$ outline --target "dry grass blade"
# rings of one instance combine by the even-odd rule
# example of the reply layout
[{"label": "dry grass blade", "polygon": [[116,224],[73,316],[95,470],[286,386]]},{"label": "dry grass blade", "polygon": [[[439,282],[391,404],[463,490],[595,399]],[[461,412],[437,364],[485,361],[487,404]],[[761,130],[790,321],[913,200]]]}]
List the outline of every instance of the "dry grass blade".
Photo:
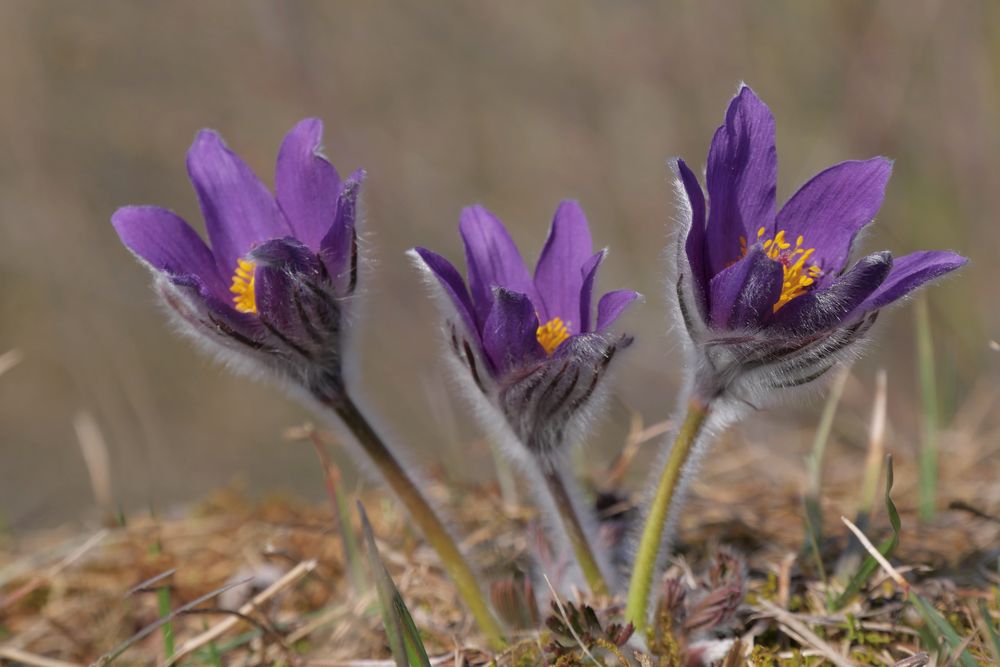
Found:
[{"label": "dry grass blade", "polygon": [[807,625],[790,612],[764,599],[760,599],[756,606],[768,615],[776,619],[781,624],[792,630],[797,637],[819,652],[837,667],[854,667],[854,663],[836,651],[811,630]]},{"label": "dry grass blade", "polygon": [[111,517],[114,512],[114,507],[111,480],[111,469],[109,452],[107,444],[96,420],[89,411],[79,411],[74,418],[73,424],[77,439],[87,470],[96,504],[105,518]]},{"label": "dry grass blade", "polygon": [[930,658],[929,654],[922,652],[899,661],[894,664],[893,667],[924,667],[930,663]]},{"label": "dry grass blade", "polygon": [[[262,604],[296,582],[302,577],[315,569],[316,565],[316,560],[304,561],[288,572],[273,584],[257,595],[239,609],[239,613],[244,615],[252,613]],[[169,665],[174,664],[182,658],[213,641],[241,622],[241,618],[237,616],[230,616],[204,632],[181,645],[167,663]],[[248,579],[225,587],[226,590],[244,584]]]},{"label": "dry grass blade", "polygon": [[0,377],[16,366],[23,360],[23,354],[19,349],[14,348],[0,355]]},{"label": "dry grass blade", "polygon": [[80,559],[88,552],[99,544],[108,534],[108,530],[101,530],[89,538],[78,548],[72,552],[68,556],[45,572],[35,577],[9,595],[0,599],[0,611],[29,594],[43,584],[56,576],[61,572],[72,565]]},{"label": "dry grass blade", "polygon": [[882,568],[901,588],[905,592],[909,592],[910,586],[903,576],[896,570],[855,524],[845,517],[841,516],[841,520],[857,538],[864,548],[871,556]]},{"label": "dry grass blade", "polygon": [[37,655],[12,647],[0,647],[0,659],[10,660],[31,667],[80,667],[79,663],[73,663]]}]

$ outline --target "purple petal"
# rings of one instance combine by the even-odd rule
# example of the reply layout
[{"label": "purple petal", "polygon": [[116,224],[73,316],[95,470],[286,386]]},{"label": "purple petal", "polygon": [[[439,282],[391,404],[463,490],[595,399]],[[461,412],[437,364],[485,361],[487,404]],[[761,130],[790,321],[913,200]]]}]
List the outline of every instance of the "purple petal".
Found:
[{"label": "purple petal", "polygon": [[840,273],[847,262],[853,240],[859,231],[873,220],[884,198],[885,188],[892,171],[892,162],[880,157],[864,161],[850,161],[835,165],[819,173],[799,189],[778,213],[776,231],[784,230],[793,244],[800,234],[804,239],[803,247],[816,249],[811,261],[821,267],[826,275],[831,277]]},{"label": "purple petal", "polygon": [[582,270],[593,254],[593,244],[584,212],[577,202],[568,200],[560,203],[555,213],[548,236],[535,269],[534,283],[541,301],[539,312],[541,321],[546,322],[556,317],[562,320],[571,333],[579,333],[583,324],[580,318],[581,290],[585,276]]},{"label": "purple petal", "polygon": [[[311,334],[304,313],[316,310],[303,302],[304,285],[320,286],[322,273],[316,253],[293,237],[278,240],[271,240],[255,248],[251,256],[256,265],[254,276],[256,302],[259,318],[286,337],[294,341],[307,341]],[[310,291],[311,301],[316,301],[316,295]]]},{"label": "purple petal", "polygon": [[893,260],[890,252],[882,251],[863,257],[849,270],[827,287],[815,290],[791,300],[775,314],[774,323],[776,327],[789,330],[802,335],[811,335],[832,329],[839,325],[856,319],[860,314],[853,311],[883,283],[893,266]]},{"label": "purple petal", "polygon": [[130,206],[118,209],[112,216],[111,221],[123,244],[155,269],[176,278],[194,275],[209,293],[228,301],[230,296],[224,282],[219,273],[212,253],[197,233],[181,218],[169,210],[151,206]]},{"label": "purple petal", "polygon": [[366,175],[364,169],[358,169],[342,183],[342,188],[336,203],[336,214],[332,225],[320,242],[320,254],[339,292],[346,293],[352,292],[357,278],[357,244],[356,229],[358,202],[362,183]]},{"label": "purple petal", "polygon": [[604,249],[590,257],[580,270],[582,277],[582,283],[579,296],[579,305],[580,321],[578,334],[591,333],[591,318],[593,307],[593,288],[598,270],[608,251]]},{"label": "purple petal", "polygon": [[854,314],[858,316],[887,306],[928,282],[968,264],[968,259],[950,251],[922,251],[909,254],[895,260],[888,276],[878,287],[860,306]]},{"label": "purple petal", "polygon": [[768,258],[759,244],[751,247],[746,257],[726,268],[712,278],[710,285],[710,323],[713,328],[721,330],[760,326],[770,318],[774,304],[780,299],[784,273],[781,263]]},{"label": "purple petal", "polygon": [[598,304],[597,322],[595,331],[599,333],[608,329],[633,302],[640,298],[640,293],[629,290],[618,290],[604,294],[601,298]]},{"label": "purple petal", "polygon": [[705,199],[701,186],[696,176],[687,166],[683,160],[677,159],[676,164],[677,172],[686,195],[691,213],[691,219],[685,243],[685,250],[692,275],[694,288],[703,306],[707,294],[709,277],[707,273],[705,248],[706,238]]},{"label": "purple petal", "polygon": [[483,207],[478,205],[463,209],[460,221],[460,231],[465,245],[468,280],[478,322],[483,323],[492,311],[494,287],[502,287],[507,290],[527,295],[536,309],[541,305],[533,281],[517,248],[500,220]]},{"label": "purple petal", "polygon": [[209,130],[201,130],[187,154],[187,166],[190,178],[197,192],[216,263],[222,276],[230,276],[236,268],[237,259],[247,254],[253,246],[268,240],[289,235],[291,230],[270,193],[244,162],[224,144],[218,134]]},{"label": "purple petal", "polygon": [[428,271],[432,273],[451,302],[460,317],[467,332],[479,344],[481,339],[475,320],[472,303],[462,277],[453,265],[441,256],[425,248],[416,247],[412,251]]},{"label": "purple petal", "polygon": [[770,111],[748,86],[743,86],[727,110],[725,122],[716,132],[708,155],[707,184],[710,205],[707,229],[707,248],[710,274],[715,275],[741,256],[740,237],[753,241],[759,228],[773,229],[775,210],[775,195],[777,172],[774,119]]},{"label": "purple petal", "polygon": [[495,291],[493,306],[487,318],[483,332],[483,346],[489,359],[498,373],[502,375],[513,368],[545,358],[545,352],[537,338],[538,320],[533,302],[525,295],[499,287]]},{"label": "purple petal", "polygon": [[322,153],[323,122],[319,119],[311,118],[300,121],[286,136],[278,153],[275,176],[276,199],[288,222],[295,237],[315,252],[319,251],[321,241],[334,223],[340,186],[340,178],[338,172]]}]

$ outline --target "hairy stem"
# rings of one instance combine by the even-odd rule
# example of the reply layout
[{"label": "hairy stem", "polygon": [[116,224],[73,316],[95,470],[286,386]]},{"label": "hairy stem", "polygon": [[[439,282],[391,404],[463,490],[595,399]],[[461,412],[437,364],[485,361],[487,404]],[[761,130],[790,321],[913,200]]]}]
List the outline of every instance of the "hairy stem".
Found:
[{"label": "hairy stem", "polygon": [[687,413],[675,439],[662,473],[644,525],[632,572],[626,608],[626,620],[632,623],[638,632],[645,633],[650,591],[666,524],[674,506],[682,472],[708,416],[710,405],[692,397],[688,404]]},{"label": "hairy stem", "polygon": [[582,524],[576,512],[570,495],[561,476],[554,470],[549,470],[544,473],[545,481],[568,537],[575,556],[587,582],[593,593],[601,595],[608,594],[610,589],[594,555],[592,548]]},{"label": "hairy stem", "polygon": [[475,575],[445,527],[421,492],[354,402],[347,398],[333,402],[325,402],[340,418],[352,433],[378,469],[386,482],[402,502],[430,545],[438,554],[446,571],[454,582],[460,594],[476,621],[481,631],[486,634],[495,649],[500,650],[506,645],[501,627],[488,605]]}]

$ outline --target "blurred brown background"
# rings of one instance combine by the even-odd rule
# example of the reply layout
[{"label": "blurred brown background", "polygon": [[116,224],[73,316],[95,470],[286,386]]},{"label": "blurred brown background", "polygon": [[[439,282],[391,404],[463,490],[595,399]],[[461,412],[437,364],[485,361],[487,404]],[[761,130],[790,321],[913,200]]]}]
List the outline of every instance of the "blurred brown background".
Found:
[{"label": "blurred brown background", "polygon": [[[485,461],[477,427],[460,418],[439,361],[435,311],[402,253],[420,243],[459,261],[458,210],[481,201],[505,219],[528,258],[536,257],[559,198],[581,199],[598,243],[614,249],[600,279],[603,289],[632,286],[648,296],[620,325],[638,334],[639,344],[621,359],[616,401],[595,440],[607,450],[619,441],[631,407],[653,422],[669,415],[674,399],[677,356],[665,331],[660,254],[674,212],[664,161],[675,154],[703,166],[709,139],[739,81],[749,82],[778,115],[781,201],[816,171],[833,162],[883,153],[897,160],[888,198],[866,248],[953,248],[974,258],[961,276],[930,292],[946,415],[995,380],[1000,354],[989,349],[1000,322],[997,312],[1000,113],[1000,2],[899,0],[876,2],[496,2],[165,2],[5,0],[0,9],[0,350],[18,348],[24,361],[0,378],[0,517],[16,530],[94,516],[94,503],[73,422],[81,410],[93,416],[110,452],[114,501],[132,509],[191,500],[238,476],[253,490],[288,489],[318,497],[323,486],[307,445],[282,441],[282,431],[307,417],[274,390],[224,373],[168,329],[148,290],[148,276],[119,244],[107,220],[117,206],[136,202],[169,206],[200,226],[197,204],[184,172],[184,153],[198,127],[216,127],[268,184],[281,136],[302,116],[325,119],[327,152],[343,173],[362,165],[370,171],[365,193],[370,249],[376,261],[363,344],[369,393],[387,425],[431,461],[470,447]],[[873,369],[888,367],[898,448],[910,458],[917,424],[912,312],[904,308],[887,318],[848,398],[863,415]],[[756,418],[743,432],[766,438],[778,426],[814,424],[816,405]],[[782,451],[796,466],[808,437],[792,437]]]}]

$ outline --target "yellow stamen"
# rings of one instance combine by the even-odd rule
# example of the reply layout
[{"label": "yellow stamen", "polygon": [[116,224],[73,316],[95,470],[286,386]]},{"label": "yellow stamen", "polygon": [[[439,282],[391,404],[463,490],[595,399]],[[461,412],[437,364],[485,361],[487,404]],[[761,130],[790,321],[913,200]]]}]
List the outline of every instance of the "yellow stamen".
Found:
[{"label": "yellow stamen", "polygon": [[240,312],[254,314],[258,313],[255,294],[255,279],[254,274],[255,262],[244,259],[238,259],[236,269],[233,275],[230,290],[234,295],[233,299],[236,310]]},{"label": "yellow stamen", "polygon": [[[773,306],[773,313],[777,311],[791,300],[806,293],[822,273],[821,269],[813,264],[807,264],[808,259],[814,254],[815,248],[803,248],[804,238],[800,235],[796,238],[794,248],[785,236],[785,231],[781,230],[772,238],[763,240],[762,247],[769,258],[782,263],[784,275],[781,294],[778,300]],[[756,235],[759,242],[764,236],[767,229],[761,227]],[[744,256],[746,252],[745,241],[740,241]]]},{"label": "yellow stamen", "polygon": [[543,325],[538,327],[536,334],[537,340],[545,350],[546,354],[550,355],[566,340],[571,336],[564,322],[559,317],[555,317]]}]

